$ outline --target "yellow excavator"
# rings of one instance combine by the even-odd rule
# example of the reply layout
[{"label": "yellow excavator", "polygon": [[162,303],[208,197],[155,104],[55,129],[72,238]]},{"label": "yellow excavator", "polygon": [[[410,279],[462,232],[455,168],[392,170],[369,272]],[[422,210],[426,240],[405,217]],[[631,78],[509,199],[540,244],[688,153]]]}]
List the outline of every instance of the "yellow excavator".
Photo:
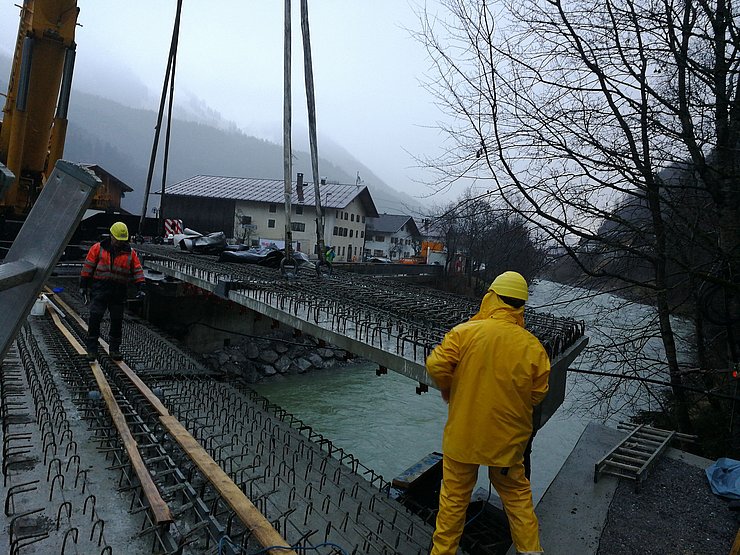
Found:
[{"label": "yellow excavator", "polygon": [[25,0],[21,9],[20,23],[0,130],[0,213],[2,217],[23,219],[28,215],[56,162],[62,156],[67,128],[67,115],[75,57],[74,35],[79,11],[76,0]]}]

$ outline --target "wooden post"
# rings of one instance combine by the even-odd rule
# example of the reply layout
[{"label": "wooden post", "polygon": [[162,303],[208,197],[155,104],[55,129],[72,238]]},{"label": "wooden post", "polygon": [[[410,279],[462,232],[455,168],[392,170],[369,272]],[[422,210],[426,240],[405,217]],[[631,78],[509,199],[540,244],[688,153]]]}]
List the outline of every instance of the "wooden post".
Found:
[{"label": "wooden post", "polygon": [[316,128],[316,118],[314,88],[308,15],[308,0],[301,0],[301,20],[304,57],[304,68],[308,114],[309,137],[316,209],[317,243],[319,262],[325,262],[325,251],[323,230],[324,220],[320,197],[320,183],[318,163],[318,154]]},{"label": "wooden post", "polygon": [[291,141],[292,119],[291,76],[291,0],[285,0],[284,45],[284,109],[283,132],[285,207],[285,264],[293,264],[291,252],[292,244],[291,211],[292,181],[292,148]]}]

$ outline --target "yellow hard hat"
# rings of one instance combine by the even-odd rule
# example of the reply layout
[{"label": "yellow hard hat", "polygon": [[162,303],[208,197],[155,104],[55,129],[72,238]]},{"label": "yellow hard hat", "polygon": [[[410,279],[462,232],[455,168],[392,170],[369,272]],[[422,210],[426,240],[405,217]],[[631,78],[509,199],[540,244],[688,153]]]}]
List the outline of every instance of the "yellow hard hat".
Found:
[{"label": "yellow hard hat", "polygon": [[528,285],[524,277],[519,273],[512,271],[506,271],[495,278],[489,288],[500,296],[503,296],[528,301]]},{"label": "yellow hard hat", "polygon": [[120,241],[129,241],[129,232],[127,227],[125,223],[121,222],[116,222],[110,227],[110,232],[113,238]]}]

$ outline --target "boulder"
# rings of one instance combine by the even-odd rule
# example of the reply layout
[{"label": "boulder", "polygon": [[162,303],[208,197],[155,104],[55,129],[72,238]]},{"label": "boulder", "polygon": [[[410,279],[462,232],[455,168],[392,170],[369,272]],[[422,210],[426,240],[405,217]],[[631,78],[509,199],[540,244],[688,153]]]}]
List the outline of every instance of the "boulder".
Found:
[{"label": "boulder", "polygon": [[274,363],[279,357],[278,353],[273,350],[269,349],[264,349],[266,350],[261,351],[259,355],[259,360],[264,362],[270,364]]},{"label": "boulder", "polygon": [[281,356],[273,365],[276,370],[281,373],[286,373],[290,369],[291,363],[291,359],[285,356]]},{"label": "boulder", "polygon": [[220,351],[221,352],[217,352],[219,365],[223,365],[228,362],[230,357],[227,353]]},{"label": "boulder", "polygon": [[306,372],[312,365],[306,358],[301,357],[297,359],[293,362],[293,366],[297,367],[297,372],[301,374]]},{"label": "boulder", "polygon": [[321,356],[320,356],[316,353],[310,353],[306,358],[311,364],[313,366],[317,368],[323,368],[324,366],[324,362]]},{"label": "boulder", "polygon": [[334,358],[334,350],[332,349],[324,348],[320,348],[316,350],[316,353],[324,359]]},{"label": "boulder", "polygon": [[257,345],[253,342],[248,342],[244,347],[243,351],[247,358],[252,359],[257,359],[260,353],[260,350]]},{"label": "boulder", "polygon": [[261,370],[262,375],[266,377],[275,375],[277,372],[274,367],[268,364],[262,364],[261,367],[260,372]]},{"label": "boulder", "polygon": [[277,353],[282,354],[286,353],[289,349],[289,345],[283,342],[279,342],[277,341],[273,343],[273,348]]},{"label": "boulder", "polygon": [[221,365],[220,370],[228,374],[236,375],[240,375],[242,373],[240,367],[232,362],[226,362],[225,364]]},{"label": "boulder", "polygon": [[247,361],[247,358],[243,353],[239,351],[235,351],[231,356],[231,360],[238,363],[243,363]]}]

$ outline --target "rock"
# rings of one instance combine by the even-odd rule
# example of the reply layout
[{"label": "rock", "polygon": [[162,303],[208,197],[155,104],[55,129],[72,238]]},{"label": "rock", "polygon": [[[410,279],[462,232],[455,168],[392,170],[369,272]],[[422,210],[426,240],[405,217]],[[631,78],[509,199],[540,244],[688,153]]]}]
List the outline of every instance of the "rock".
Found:
[{"label": "rock", "polygon": [[259,348],[257,346],[254,342],[248,342],[244,347],[243,351],[247,358],[251,359],[255,359],[259,356],[260,352]]},{"label": "rock", "polygon": [[292,362],[287,356],[282,356],[273,365],[276,370],[281,373],[286,373],[290,368]]},{"label": "rock", "polygon": [[232,362],[227,362],[221,366],[220,370],[228,374],[232,374],[237,375],[242,373],[240,367]]},{"label": "rock", "polygon": [[334,350],[334,357],[338,360],[344,361],[348,359],[349,358],[349,354],[347,351],[339,349],[335,349],[337,350]]},{"label": "rock", "polygon": [[316,353],[324,359],[334,358],[334,350],[332,349],[324,348],[320,348],[318,349],[317,349]]},{"label": "rock", "polygon": [[241,352],[239,351],[235,351],[231,356],[231,360],[238,363],[243,363],[247,361],[247,357]]},{"label": "rock", "polygon": [[298,373],[302,374],[306,372],[313,364],[306,359],[302,357],[295,360],[293,364],[297,369]]},{"label": "rock", "polygon": [[322,368],[324,367],[324,363],[322,358],[316,353],[311,353],[306,357],[307,359],[311,364],[313,366],[317,368]]},{"label": "rock", "polygon": [[229,361],[229,356],[227,353],[223,352],[218,352],[218,361],[219,365],[223,365]]},{"label": "rock", "polygon": [[270,349],[267,349],[262,351],[259,355],[259,359],[264,362],[271,364],[275,362],[279,357],[279,356],[275,351]]},{"label": "rock", "polygon": [[282,354],[286,353],[289,349],[289,345],[285,343],[281,342],[275,342],[274,341],[273,348],[277,353]]},{"label": "rock", "polygon": [[261,365],[261,372],[263,376],[272,376],[276,374],[277,372],[274,367],[268,364],[263,364],[265,365]]},{"label": "rock", "polygon": [[260,373],[254,364],[248,363],[244,368],[242,372],[243,378],[249,383],[257,383],[261,378]]}]

